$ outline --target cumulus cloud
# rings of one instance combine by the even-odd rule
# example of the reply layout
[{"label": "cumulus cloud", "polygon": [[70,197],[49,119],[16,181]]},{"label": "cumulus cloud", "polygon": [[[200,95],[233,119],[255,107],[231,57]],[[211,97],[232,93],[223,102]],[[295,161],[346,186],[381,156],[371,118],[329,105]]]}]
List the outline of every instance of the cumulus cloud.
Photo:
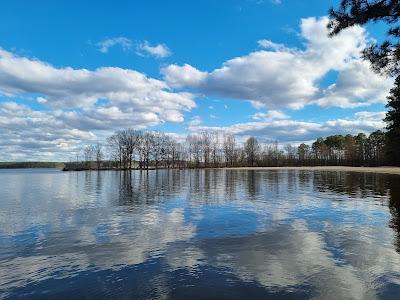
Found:
[{"label": "cumulus cloud", "polygon": [[171,55],[172,55],[172,53],[168,47],[164,44],[151,45],[148,41],[144,41],[138,45],[137,50],[139,55],[148,55],[153,56],[157,58],[165,58]]},{"label": "cumulus cloud", "polygon": [[386,99],[387,94],[393,84],[392,80],[371,72],[370,66],[369,62],[357,60],[349,63],[347,67],[339,73],[337,81],[326,89],[322,91],[320,95],[315,102],[322,107],[335,106],[347,108],[366,106],[372,103],[381,102]]},{"label": "cumulus cloud", "polygon": [[258,138],[263,142],[271,142],[276,141],[288,143],[295,143],[311,141],[319,137],[323,137],[333,134],[356,134],[360,132],[369,133],[379,129],[383,129],[385,125],[382,119],[386,112],[357,112],[352,119],[336,119],[323,122],[308,122],[286,119],[282,116],[281,120],[275,120],[271,118],[260,119],[266,115],[257,115],[261,121],[240,123],[225,127],[191,126],[188,128],[193,132],[200,132],[205,130],[209,130],[219,132],[233,134],[244,139],[250,136],[254,136]]},{"label": "cumulus cloud", "polygon": [[104,67],[91,71],[86,69],[58,68],[41,61],[17,56],[4,50],[0,50],[0,94],[8,96],[14,96],[29,93],[41,94],[41,99],[46,99],[48,106],[56,108],[81,108],[93,106],[100,99],[105,99],[121,106],[136,106],[136,109],[141,108],[161,107],[169,109],[193,108],[194,102],[191,95],[187,93],[172,93],[168,85],[162,81],[150,78],[135,70],[112,67]]},{"label": "cumulus cloud", "polygon": [[[362,60],[360,53],[369,42],[368,34],[364,28],[356,26],[349,28],[333,38],[328,37],[327,27],[328,17],[301,19],[300,34],[304,41],[304,49],[287,48],[283,45],[267,40],[257,41],[260,46],[269,49],[252,52],[247,55],[231,59],[223,63],[222,67],[209,72],[203,72],[190,65],[178,66],[172,65],[162,70],[165,80],[175,86],[192,87],[197,88],[206,95],[217,95],[233,99],[248,100],[258,107],[263,107],[275,109],[285,107],[297,109],[301,108],[308,104],[316,103],[322,106],[329,106],[352,107],[366,105],[376,102],[383,102],[392,83],[391,79],[382,78],[372,72],[369,67],[369,63]],[[332,71],[338,72],[338,81],[328,87],[321,86],[321,81]]]},{"label": "cumulus cloud", "polygon": [[116,37],[114,38],[106,39],[97,43],[98,49],[99,52],[106,53],[110,50],[109,49],[115,46],[120,46],[124,51],[128,51],[132,48],[133,44],[131,40],[125,37]]},{"label": "cumulus cloud", "polygon": [[62,112],[35,111],[26,106],[17,104],[13,102],[0,103],[0,126],[2,129],[0,132],[0,160],[6,161],[24,159],[28,158],[33,159],[53,159],[60,155],[67,155],[76,150],[83,140],[88,141],[93,141],[96,137],[94,133],[86,129],[78,129],[77,126],[71,126],[62,121],[59,117]]},{"label": "cumulus cloud", "polygon": [[170,85],[174,87],[186,87],[184,86],[193,87],[199,87],[204,81],[207,77],[207,72],[202,72],[188,64],[184,64],[183,66],[180,66],[173,64],[161,69],[161,73],[163,74],[165,79],[168,83]]},{"label": "cumulus cloud", "polygon": [[[189,111],[196,105],[192,94],[184,92],[175,92],[165,82],[148,77],[144,74],[134,70],[111,67],[99,68],[95,70],[64,68],[58,68],[40,60],[17,56],[10,52],[0,49],[0,94],[10,101],[0,104],[0,118],[2,122],[2,128],[1,135],[9,135],[8,139],[2,139],[6,144],[10,157],[3,157],[4,160],[12,160],[11,154],[17,152],[11,147],[17,147],[21,156],[23,144],[28,152],[35,147],[31,144],[26,143],[31,134],[38,133],[32,140],[32,144],[52,140],[39,148],[44,152],[59,152],[60,145],[70,145],[66,149],[71,149],[71,144],[75,143],[75,138],[69,134],[74,130],[92,135],[98,130],[112,131],[117,128],[135,126],[140,128],[152,126],[165,122],[184,122],[183,111]],[[23,105],[18,105],[11,101],[11,97],[20,97],[29,100],[36,94],[36,102],[45,107],[45,110],[37,111]],[[81,136],[82,141],[88,138]]]},{"label": "cumulus cloud", "polygon": [[255,120],[263,120],[282,119],[288,119],[289,117],[289,116],[278,110],[271,110],[265,113],[261,112],[259,112],[256,113],[251,117]]}]

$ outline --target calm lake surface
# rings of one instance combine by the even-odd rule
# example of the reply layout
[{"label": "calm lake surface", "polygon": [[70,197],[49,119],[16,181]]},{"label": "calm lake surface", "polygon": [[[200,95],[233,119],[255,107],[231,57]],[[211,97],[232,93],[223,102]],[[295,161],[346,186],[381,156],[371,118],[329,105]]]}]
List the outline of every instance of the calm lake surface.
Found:
[{"label": "calm lake surface", "polygon": [[170,170],[128,173],[112,171],[94,172],[63,172],[56,170],[0,170],[0,299],[256,299],[275,298],[310,299],[400,299],[400,175],[322,171]]}]

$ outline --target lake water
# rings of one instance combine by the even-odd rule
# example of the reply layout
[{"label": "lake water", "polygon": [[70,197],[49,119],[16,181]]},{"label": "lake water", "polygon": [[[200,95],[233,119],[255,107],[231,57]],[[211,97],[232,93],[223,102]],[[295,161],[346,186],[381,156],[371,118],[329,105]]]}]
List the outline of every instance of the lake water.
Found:
[{"label": "lake water", "polygon": [[126,173],[113,171],[93,172],[63,172],[56,170],[0,170],[0,298],[11,299],[278,299],[377,299],[400,299],[400,176],[366,173],[326,172],[322,171],[170,170]]}]

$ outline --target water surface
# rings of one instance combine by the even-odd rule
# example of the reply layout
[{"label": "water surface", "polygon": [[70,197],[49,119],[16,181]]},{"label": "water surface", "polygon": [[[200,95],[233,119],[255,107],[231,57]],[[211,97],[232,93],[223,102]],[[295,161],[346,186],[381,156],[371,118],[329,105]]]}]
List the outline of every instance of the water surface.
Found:
[{"label": "water surface", "polygon": [[43,169],[39,170],[0,170],[0,298],[11,299],[278,299],[400,299],[400,175],[322,171],[202,170],[180,170],[118,172],[114,171],[92,172],[61,172],[57,170]]}]

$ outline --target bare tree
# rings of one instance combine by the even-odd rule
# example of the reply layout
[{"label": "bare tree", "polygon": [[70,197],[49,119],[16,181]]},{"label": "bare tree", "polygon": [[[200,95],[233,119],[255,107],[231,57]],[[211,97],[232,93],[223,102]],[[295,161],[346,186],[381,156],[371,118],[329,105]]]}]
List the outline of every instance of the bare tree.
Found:
[{"label": "bare tree", "polygon": [[97,170],[99,170],[101,166],[101,162],[103,159],[103,155],[104,157],[102,150],[102,146],[98,143],[94,146],[94,150],[96,159],[96,164]]},{"label": "bare tree", "polygon": [[190,135],[187,137],[187,141],[189,149],[189,161],[190,161],[194,162],[194,166],[196,167],[200,167],[201,147],[202,144],[199,136],[192,134],[194,135]]},{"label": "bare tree", "polygon": [[203,155],[204,167],[208,167],[209,166],[211,150],[211,140],[212,138],[210,133],[206,131],[203,131],[201,134],[200,139],[201,151]]},{"label": "bare tree", "polygon": [[213,166],[216,167],[219,165],[220,153],[220,151],[219,136],[217,132],[215,132],[211,134],[211,155]]},{"label": "bare tree", "polygon": [[259,153],[260,148],[258,142],[256,138],[252,137],[251,137],[247,139],[247,140],[244,147],[244,151],[247,159],[247,161],[250,166],[254,166],[257,161],[257,157]]},{"label": "bare tree", "polygon": [[85,167],[88,169],[92,169],[92,162],[94,161],[95,151],[95,147],[92,145],[87,145],[84,149],[84,153]]},{"label": "bare tree", "polygon": [[225,135],[224,138],[223,145],[223,149],[225,160],[226,166],[233,166],[235,159],[235,152],[236,144],[235,137],[232,135]]}]

